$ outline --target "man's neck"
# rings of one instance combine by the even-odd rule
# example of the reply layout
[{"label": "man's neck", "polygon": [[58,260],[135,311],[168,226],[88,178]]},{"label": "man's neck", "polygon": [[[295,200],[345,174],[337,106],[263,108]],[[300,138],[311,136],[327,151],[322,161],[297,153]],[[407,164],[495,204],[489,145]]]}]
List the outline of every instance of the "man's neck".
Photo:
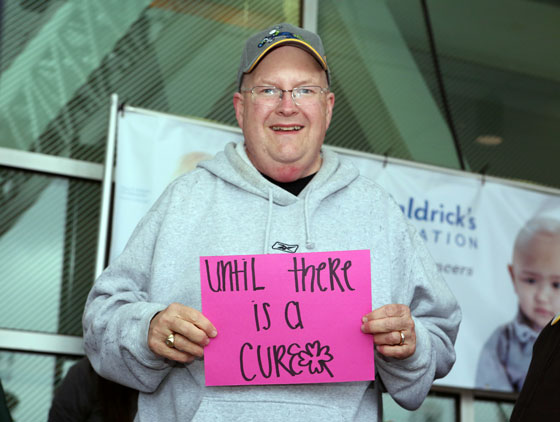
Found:
[{"label": "man's neck", "polygon": [[263,177],[264,177],[272,183],[276,185],[289,192],[295,196],[298,196],[301,191],[306,187],[308,183],[312,180],[316,173],[310,175],[290,182],[281,182],[277,181],[270,177],[262,173]]}]

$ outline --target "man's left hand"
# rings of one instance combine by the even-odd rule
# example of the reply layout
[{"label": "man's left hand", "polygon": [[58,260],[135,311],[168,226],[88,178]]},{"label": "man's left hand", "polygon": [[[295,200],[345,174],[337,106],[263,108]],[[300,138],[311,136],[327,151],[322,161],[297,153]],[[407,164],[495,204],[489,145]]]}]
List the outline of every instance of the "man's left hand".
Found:
[{"label": "man's left hand", "polygon": [[414,354],[416,347],[416,341],[415,326],[408,306],[401,304],[389,304],[372,311],[363,317],[363,324],[361,328],[364,333],[372,334],[377,351],[385,356],[400,359],[408,358]]}]

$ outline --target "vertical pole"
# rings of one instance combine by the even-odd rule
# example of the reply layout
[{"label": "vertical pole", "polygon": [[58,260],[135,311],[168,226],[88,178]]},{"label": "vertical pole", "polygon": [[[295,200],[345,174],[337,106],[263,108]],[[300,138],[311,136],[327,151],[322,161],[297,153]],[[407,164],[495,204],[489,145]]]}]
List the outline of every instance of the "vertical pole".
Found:
[{"label": "vertical pole", "polygon": [[461,170],[466,170],[466,167],[461,147],[458,136],[452,116],[450,105],[444,83],[435,43],[435,38],[433,32],[429,11],[426,0],[421,0],[421,5],[428,35],[428,39],[430,46],[430,52],[432,59],[435,73],[438,84],[444,110],[443,111],[450,131],[452,136]]},{"label": "vertical pole", "polygon": [[115,153],[117,130],[118,95],[115,93],[111,95],[109,122],[108,129],[106,150],[102,183],[101,202],[101,206],[99,222],[98,240],[95,273],[95,279],[99,276],[105,267],[107,254],[108,232],[111,204],[111,199],[113,179],[113,173],[115,158]]},{"label": "vertical pole", "polygon": [[318,14],[319,0],[302,0],[302,27],[305,29],[316,33],[318,28]]},{"label": "vertical pole", "polygon": [[460,392],[460,422],[475,422],[474,407],[474,395],[472,391],[465,391]]}]

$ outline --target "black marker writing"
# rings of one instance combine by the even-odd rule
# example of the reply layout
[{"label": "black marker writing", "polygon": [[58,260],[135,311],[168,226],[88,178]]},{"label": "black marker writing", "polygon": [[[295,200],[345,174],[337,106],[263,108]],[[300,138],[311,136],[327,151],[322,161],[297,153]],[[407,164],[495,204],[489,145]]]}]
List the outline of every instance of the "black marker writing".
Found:
[{"label": "black marker writing", "polygon": [[307,343],[303,349],[298,343],[293,343],[288,346],[282,345],[263,346],[259,344],[255,349],[251,343],[245,341],[240,350],[240,371],[244,380],[248,382],[253,380],[259,375],[266,379],[274,376],[278,378],[282,375],[287,375],[294,377],[303,373],[303,369],[307,369],[310,375],[321,374],[325,371],[330,377],[335,377],[327,364],[334,359],[329,346],[322,346],[318,340]]},{"label": "black marker writing", "polygon": [[[328,290],[332,291],[339,290],[345,293],[345,286],[350,292],[355,290],[350,284],[348,277],[348,271],[352,264],[351,260],[345,261],[341,268],[344,285],[341,281],[338,273],[341,262],[339,258],[328,258],[328,266],[329,286],[324,287],[321,283],[321,272],[327,267],[327,263],[322,262],[316,267],[311,264],[306,267],[305,258],[301,257],[301,267],[298,267],[298,259],[293,257],[293,269],[289,269],[288,272],[294,272],[295,292],[306,291],[314,292],[316,287],[318,290],[323,292]],[[309,286],[305,283],[309,281]]]},{"label": "black marker writing", "polygon": [[233,292],[242,290],[246,291],[253,290],[251,291],[264,290],[264,286],[257,286],[257,279],[255,269],[255,257],[251,258],[251,265],[250,270],[246,259],[242,259],[240,263],[237,259],[230,261],[221,260],[216,263],[215,274],[215,282],[212,281],[210,268],[208,260],[205,260],[206,272],[207,280],[210,290],[214,292],[224,292],[229,291]]},{"label": "black marker writing", "polygon": [[[266,318],[266,325],[262,327],[263,330],[267,330],[270,328],[271,324],[270,316],[268,310],[268,309],[271,305],[270,304],[266,302],[262,304],[262,308]],[[254,316],[256,327],[257,332],[260,331],[259,317],[258,304],[255,303],[253,306],[254,308]]]},{"label": "black marker writing", "polygon": [[247,347],[252,350],[253,348],[251,344],[247,342],[242,345],[240,352],[240,368],[242,376],[246,381],[251,381],[257,376],[255,375],[249,378],[245,373],[244,368],[243,356],[244,358],[244,349]]},{"label": "black marker writing", "polygon": [[[299,302],[293,301],[291,301],[286,304],[285,309],[285,320],[287,324],[291,329],[295,329],[298,328],[302,329],[304,328],[301,316]],[[293,326],[290,320],[290,307],[292,307],[293,308],[296,315],[296,322]],[[293,311],[292,314],[293,316]]]}]

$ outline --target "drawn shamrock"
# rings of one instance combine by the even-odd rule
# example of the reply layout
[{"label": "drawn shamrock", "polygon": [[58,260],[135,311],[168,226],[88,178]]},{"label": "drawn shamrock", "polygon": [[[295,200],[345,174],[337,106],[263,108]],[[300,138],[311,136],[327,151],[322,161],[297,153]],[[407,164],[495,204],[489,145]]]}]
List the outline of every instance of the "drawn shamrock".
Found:
[{"label": "drawn shamrock", "polygon": [[308,366],[310,374],[321,373],[326,370],[332,378],[333,375],[326,364],[334,358],[329,352],[329,346],[321,346],[318,340],[311,343],[306,343],[305,350],[299,351],[299,366]]}]

